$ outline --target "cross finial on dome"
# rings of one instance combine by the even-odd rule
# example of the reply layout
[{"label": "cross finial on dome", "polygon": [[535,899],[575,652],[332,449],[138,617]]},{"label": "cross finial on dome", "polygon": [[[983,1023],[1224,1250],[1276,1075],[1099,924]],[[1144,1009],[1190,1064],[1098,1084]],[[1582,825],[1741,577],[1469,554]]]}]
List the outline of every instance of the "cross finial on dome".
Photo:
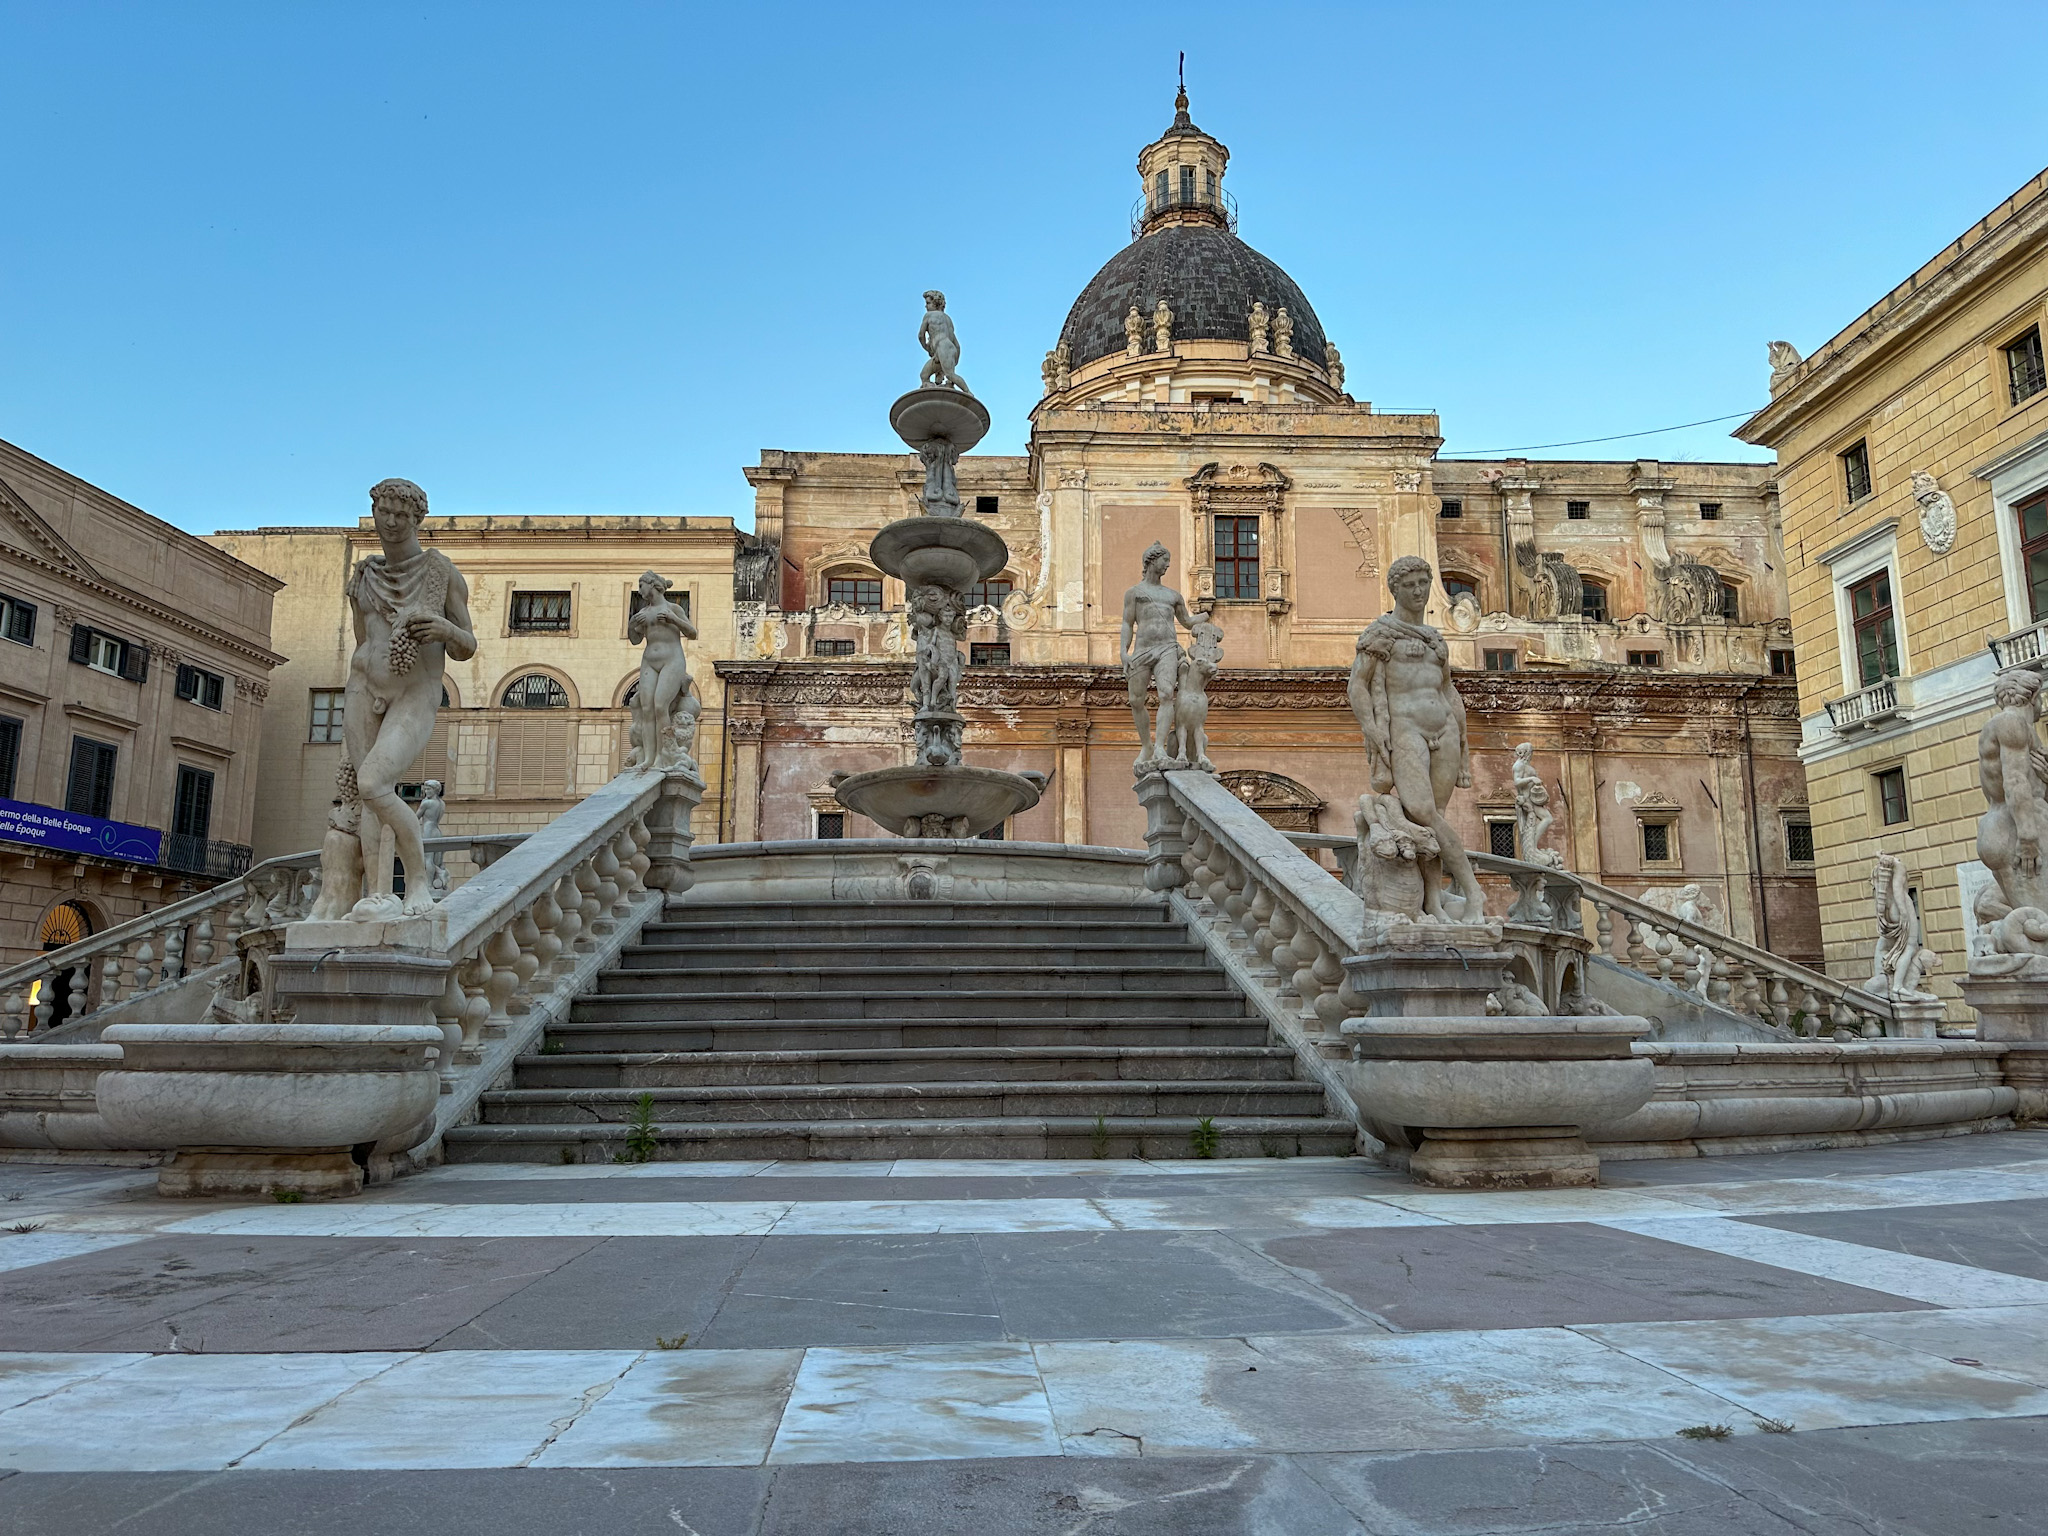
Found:
[{"label": "cross finial on dome", "polygon": [[1178,78],[1178,88],[1175,100],[1176,115],[1174,126],[1180,128],[1192,126],[1189,116],[1189,102],[1185,86],[1185,52],[1179,52]]}]

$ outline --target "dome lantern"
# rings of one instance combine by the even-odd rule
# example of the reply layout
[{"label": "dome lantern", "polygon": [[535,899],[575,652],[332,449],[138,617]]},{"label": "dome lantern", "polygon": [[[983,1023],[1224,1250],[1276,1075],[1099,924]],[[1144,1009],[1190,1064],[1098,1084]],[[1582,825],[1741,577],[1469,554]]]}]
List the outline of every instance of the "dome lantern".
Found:
[{"label": "dome lantern", "polygon": [[1175,119],[1161,137],[1141,150],[1137,164],[1141,182],[1141,197],[1132,212],[1133,239],[1171,225],[1207,224],[1234,232],[1237,224],[1235,204],[1222,185],[1229,157],[1226,146],[1191,123],[1184,83],[1175,98]]}]

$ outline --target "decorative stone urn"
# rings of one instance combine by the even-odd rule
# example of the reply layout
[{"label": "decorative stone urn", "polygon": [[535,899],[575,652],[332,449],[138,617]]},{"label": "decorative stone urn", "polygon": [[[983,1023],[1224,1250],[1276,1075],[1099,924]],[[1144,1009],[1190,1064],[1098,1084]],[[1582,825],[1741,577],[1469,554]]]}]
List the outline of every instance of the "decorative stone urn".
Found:
[{"label": "decorative stone urn", "polygon": [[1448,1189],[1525,1189],[1591,1186],[1599,1183],[1599,1160],[1584,1141],[1584,1128],[1616,1121],[1647,1104],[1654,1090],[1653,1062],[1631,1055],[1630,1042],[1651,1028],[1643,1017],[1590,1017],[1364,1017],[1345,1020],[1336,1071],[1361,1112],[1390,1142],[1411,1146],[1409,1173],[1420,1183]]},{"label": "decorative stone urn", "polygon": [[386,1144],[410,1145],[428,1135],[440,1090],[433,1054],[442,1046],[442,1030],[429,1024],[360,1025],[205,1022],[193,1025],[123,1024],[107,1027],[102,1039],[122,1047],[122,1065],[97,1078],[98,1113],[127,1146],[176,1146],[177,1152],[159,1171],[158,1192],[168,1196],[247,1196],[286,1192],[319,1197],[351,1196],[362,1190],[368,1154]]}]

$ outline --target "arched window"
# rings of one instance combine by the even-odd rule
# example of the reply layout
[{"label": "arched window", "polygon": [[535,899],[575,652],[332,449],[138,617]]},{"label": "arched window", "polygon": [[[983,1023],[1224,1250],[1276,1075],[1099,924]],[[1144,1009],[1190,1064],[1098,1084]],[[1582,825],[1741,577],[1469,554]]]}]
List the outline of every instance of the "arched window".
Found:
[{"label": "arched window", "polygon": [[1446,573],[1441,580],[1450,603],[1455,604],[1461,595],[1471,597],[1476,606],[1478,602],[1478,592],[1477,585],[1472,579]]},{"label": "arched window", "polygon": [[504,691],[501,702],[504,707],[530,709],[565,709],[569,707],[568,695],[561,683],[543,673],[529,673],[515,679]]},{"label": "arched window", "polygon": [[1604,582],[1581,575],[1581,597],[1580,612],[1584,619],[1606,623],[1609,617],[1608,590]]},{"label": "arched window", "polygon": [[986,606],[999,608],[1014,589],[1011,581],[1005,578],[995,578],[976,583],[967,589],[966,594],[969,607]]},{"label": "arched window", "polygon": [[638,682],[636,678],[626,689],[620,701],[620,707],[631,708],[637,699]]}]

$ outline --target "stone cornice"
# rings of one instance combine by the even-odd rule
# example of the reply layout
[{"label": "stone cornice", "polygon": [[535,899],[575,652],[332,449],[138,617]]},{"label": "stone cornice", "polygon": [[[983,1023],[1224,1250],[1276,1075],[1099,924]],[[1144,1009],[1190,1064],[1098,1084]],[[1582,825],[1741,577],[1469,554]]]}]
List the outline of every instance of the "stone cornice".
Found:
[{"label": "stone cornice", "polygon": [[[1538,673],[1458,672],[1456,682],[1469,712],[1483,718],[1528,713],[1581,715],[1616,726],[1640,719],[1798,719],[1796,686],[1788,680],[1733,674],[1660,674],[1560,669]],[[733,704],[769,708],[804,706],[894,710],[904,707],[911,672],[907,664],[721,661],[713,664]],[[959,702],[969,708],[1010,709],[1025,707],[1112,709],[1127,707],[1126,683],[1121,668],[1059,664],[1040,667],[970,668],[960,684]],[[1348,670],[1336,668],[1224,670],[1208,686],[1212,711],[1348,710]]]},{"label": "stone cornice", "polygon": [[2048,171],[2043,171],[1802,362],[1792,381],[1763,408],[1733,431],[1738,439],[1774,448],[1816,410],[1851,386],[1881,355],[1908,342],[1972,289],[1991,279],[2004,268],[2034,253],[2048,237]]}]

